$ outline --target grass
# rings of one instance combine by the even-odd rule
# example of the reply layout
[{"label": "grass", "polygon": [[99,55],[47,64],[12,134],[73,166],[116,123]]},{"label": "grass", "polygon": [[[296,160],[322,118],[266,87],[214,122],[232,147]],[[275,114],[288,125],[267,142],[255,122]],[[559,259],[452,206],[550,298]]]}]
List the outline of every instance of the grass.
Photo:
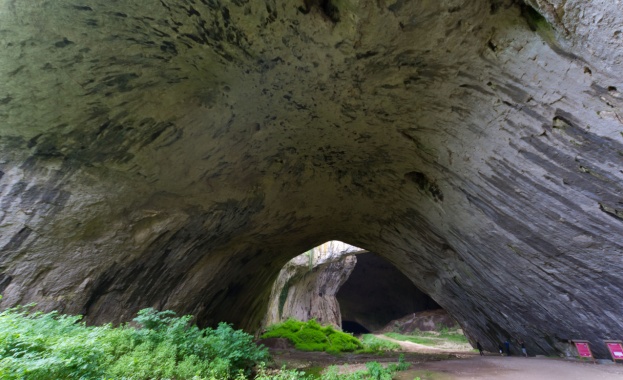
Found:
[{"label": "grass", "polygon": [[377,337],[371,334],[366,334],[362,336],[361,340],[364,348],[357,353],[378,353],[396,351],[400,350],[400,345],[396,343],[383,339]]},{"label": "grass", "polygon": [[288,319],[287,321],[277,324],[268,327],[262,338],[285,338],[291,341],[297,349],[305,351],[325,351],[331,353],[350,352],[363,349],[363,345],[358,339],[351,335],[337,330],[332,326],[322,326],[314,320],[303,322],[292,319]]},{"label": "grass", "polygon": [[405,335],[397,333],[386,333],[385,335],[394,339],[404,341],[408,341],[414,343],[431,346],[435,345],[437,341],[428,337],[421,336],[417,335]]},{"label": "grass", "polygon": [[406,335],[392,332],[384,334],[394,339],[404,341],[430,346],[437,346],[442,344],[445,342],[449,342],[459,344],[467,344],[468,342],[467,338],[456,330],[452,330],[445,328],[437,332],[414,331],[411,335]]},{"label": "grass", "polygon": [[439,330],[439,338],[445,339],[451,342],[456,343],[469,343],[468,339],[466,338],[464,334],[460,333],[456,330],[450,330],[446,328]]}]

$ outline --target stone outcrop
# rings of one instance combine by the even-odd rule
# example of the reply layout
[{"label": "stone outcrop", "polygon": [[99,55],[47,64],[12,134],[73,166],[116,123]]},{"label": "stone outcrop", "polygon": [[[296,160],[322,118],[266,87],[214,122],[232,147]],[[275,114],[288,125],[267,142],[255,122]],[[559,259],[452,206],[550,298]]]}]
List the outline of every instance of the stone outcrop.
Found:
[{"label": "stone outcrop", "polygon": [[351,252],[361,250],[352,246],[351,249],[322,251],[316,248],[298,256],[289,261],[280,272],[278,277],[273,285],[268,306],[268,311],[261,326],[268,326],[292,318],[303,321],[315,319],[323,325],[332,325],[338,328],[342,328],[342,318],[336,294],[351,274],[357,263],[357,256]]},{"label": "stone outcrop", "polygon": [[456,327],[457,323],[444,309],[436,309],[417,312],[402,317],[392,321],[375,332],[380,333],[395,332],[407,335],[417,331],[438,331],[443,329]]},{"label": "stone outcrop", "polygon": [[619,0],[484,0],[462,1],[344,0],[312,1],[126,0],[45,0],[0,2],[0,277],[1,307],[38,301],[39,308],[86,314],[88,323],[129,320],[139,308],[151,306],[195,314],[204,326],[222,320],[253,330],[261,324],[273,281],[287,260],[326,240],[339,239],[384,256],[455,318],[467,333],[490,351],[507,337],[524,339],[531,353],[553,353],[568,339],[590,339],[595,353],[606,356],[601,339],[623,339],[622,252],[623,221],[621,155],[623,151],[623,17]]},{"label": "stone outcrop", "polygon": [[390,322],[406,315],[426,310],[440,308],[437,304],[414,285],[412,281],[403,274],[394,266],[386,260],[376,254],[367,252],[358,254],[356,266],[346,281],[339,289],[336,295],[343,321],[355,322],[369,331],[376,331]]}]

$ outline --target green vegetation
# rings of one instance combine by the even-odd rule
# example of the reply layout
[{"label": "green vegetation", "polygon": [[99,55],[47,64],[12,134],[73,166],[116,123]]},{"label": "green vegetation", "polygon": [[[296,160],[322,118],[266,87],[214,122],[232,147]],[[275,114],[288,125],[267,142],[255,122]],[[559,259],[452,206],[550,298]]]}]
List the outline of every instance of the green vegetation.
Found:
[{"label": "green vegetation", "polygon": [[436,340],[424,336],[418,335],[406,335],[395,333],[386,333],[385,335],[397,340],[413,342],[414,343],[431,346],[435,345]]},{"label": "green vegetation", "polygon": [[389,351],[397,351],[401,348],[399,344],[386,340],[377,337],[371,334],[364,334],[361,339],[364,348],[357,352],[368,353],[373,353]]},{"label": "green vegetation", "polygon": [[404,361],[404,356],[401,355],[398,363],[391,363],[384,367],[380,364],[376,362],[370,362],[366,363],[366,370],[363,370],[350,373],[340,373],[340,367],[336,366],[331,366],[326,370],[324,374],[318,376],[312,375],[307,375],[303,372],[296,370],[288,370],[284,368],[277,372],[271,373],[262,364],[258,370],[258,374],[255,380],[312,380],[316,379],[323,380],[391,380],[396,372],[408,369],[410,365]]},{"label": "green vegetation", "polygon": [[[198,380],[365,380],[389,380],[396,371],[405,370],[409,366],[401,355],[399,362],[385,367],[375,362],[366,363],[367,370],[349,374],[339,374],[338,367],[331,367],[320,376],[320,367],[311,375],[298,370],[270,369],[264,364],[271,359],[266,348],[257,346],[250,335],[223,322],[215,329],[201,329],[190,323],[192,316],[177,317],[173,311],[141,310],[134,320],[136,327],[130,325],[89,327],[81,321],[81,316],[62,315],[57,312],[44,313],[32,311],[32,305],[4,310],[0,315],[0,378],[9,380],[18,379],[40,380],[55,379],[114,379],[137,380],[145,379]],[[272,327],[265,335],[290,337],[304,349],[321,349],[332,352],[354,351],[363,347],[356,338],[329,327],[323,327],[313,320],[306,323],[290,320]]]},{"label": "green vegetation", "polygon": [[406,341],[429,346],[434,346],[439,345],[445,342],[450,342],[460,344],[467,344],[468,342],[467,338],[462,334],[456,330],[451,330],[447,328],[442,328],[439,332],[415,331],[409,335],[405,335],[397,333],[387,333],[385,335],[397,340]]},{"label": "green vegetation", "polygon": [[445,339],[454,343],[469,343],[468,339],[466,338],[464,334],[460,333],[457,329],[452,330],[447,328],[442,328],[439,332],[438,338]]},{"label": "green vegetation", "polygon": [[215,329],[202,329],[190,324],[191,316],[177,317],[170,311],[159,312],[151,309],[141,310],[135,320],[143,328],[136,328],[125,325],[115,328],[110,325],[98,327],[88,327],[80,321],[82,317],[62,315],[56,312],[47,313],[31,312],[31,307],[19,307],[0,312],[0,378],[7,379],[195,379],[223,380],[228,379],[246,379],[255,364],[269,359],[266,348],[256,346],[249,334],[222,323]]},{"label": "green vegetation", "polygon": [[345,374],[339,374],[339,368],[335,366],[330,366],[320,379],[325,380],[391,380],[396,372],[408,369],[410,365],[404,361],[404,356],[400,355],[398,364],[391,363],[385,367],[376,362],[370,362],[366,363],[366,370]]},{"label": "green vegetation", "polygon": [[287,321],[270,326],[261,338],[285,338],[291,341],[297,349],[305,351],[324,351],[332,353],[349,352],[355,351],[363,348],[362,343],[357,339],[351,335],[337,330],[332,326],[322,326],[314,320],[303,322],[292,319],[288,319]]},{"label": "green vegetation", "polygon": [[284,285],[280,292],[279,299],[278,309],[279,317],[282,318],[283,313],[283,309],[285,305],[285,303],[287,299],[290,287],[290,280],[288,280]]}]

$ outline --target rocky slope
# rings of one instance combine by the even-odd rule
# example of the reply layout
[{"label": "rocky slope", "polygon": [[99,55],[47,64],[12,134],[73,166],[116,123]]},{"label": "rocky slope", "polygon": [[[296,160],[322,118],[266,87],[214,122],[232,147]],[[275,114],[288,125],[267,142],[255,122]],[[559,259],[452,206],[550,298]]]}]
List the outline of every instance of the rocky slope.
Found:
[{"label": "rocky slope", "polygon": [[452,328],[457,326],[456,322],[444,309],[437,309],[413,313],[402,317],[392,321],[374,333],[380,333],[395,332],[407,335],[412,333],[415,331],[438,331],[444,328]]},{"label": "rocky slope", "polygon": [[40,308],[85,314],[90,323],[127,320],[140,308],[151,306],[195,314],[202,325],[224,320],[252,330],[260,325],[274,279],[287,260],[326,240],[339,239],[384,256],[453,316],[469,334],[492,351],[504,337],[523,338],[533,354],[556,352],[564,339],[590,339],[597,354],[606,355],[600,339],[620,339],[623,330],[621,289],[623,220],[621,156],[623,151],[623,13],[618,0],[525,0],[530,6],[513,0],[331,0],[323,1],[239,0],[45,1],[0,2],[0,239],[0,307],[38,301]]}]

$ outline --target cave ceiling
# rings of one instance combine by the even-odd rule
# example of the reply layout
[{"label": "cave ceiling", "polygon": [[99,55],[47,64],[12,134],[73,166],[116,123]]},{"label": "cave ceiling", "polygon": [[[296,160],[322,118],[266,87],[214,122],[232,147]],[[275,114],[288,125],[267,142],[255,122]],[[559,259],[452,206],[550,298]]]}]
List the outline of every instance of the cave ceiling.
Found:
[{"label": "cave ceiling", "polygon": [[273,279],[287,260],[327,240],[338,239],[383,255],[460,322],[469,336],[494,349],[501,338],[522,337],[534,352],[554,352],[565,339],[617,339],[622,328],[623,214],[621,159],[623,155],[623,4],[614,0],[472,0],[327,0],[321,1],[175,0],[148,1],[45,0],[0,2],[0,288],[2,307],[36,301],[40,308],[85,314],[89,323],[128,321],[138,309],[150,306],[193,314],[206,326],[224,320],[252,331],[262,319]]}]

